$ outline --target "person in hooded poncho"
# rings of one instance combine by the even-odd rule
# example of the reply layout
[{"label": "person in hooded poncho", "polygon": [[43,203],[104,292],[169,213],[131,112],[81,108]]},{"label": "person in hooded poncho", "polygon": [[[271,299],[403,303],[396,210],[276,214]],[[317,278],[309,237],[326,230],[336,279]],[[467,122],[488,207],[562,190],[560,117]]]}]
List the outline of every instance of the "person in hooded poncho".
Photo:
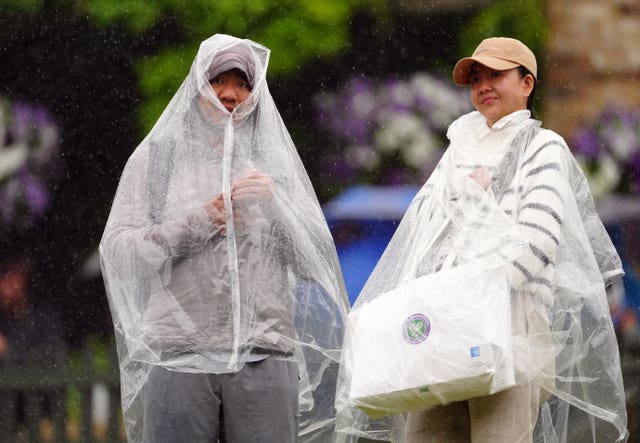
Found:
[{"label": "person in hooded poncho", "polygon": [[[500,37],[483,40],[471,57],[461,59],[453,70],[456,85],[469,87],[470,97],[476,110],[451,123],[447,134],[451,143],[432,175],[417,194],[387,248],[352,308],[345,339],[336,403],[338,411],[337,428],[340,434],[407,442],[619,442],[627,439],[625,401],[618,350],[606,298],[606,289],[623,274],[620,260],[597,214],[586,179],[561,136],[543,128],[531,115],[538,68],[534,54],[518,40]],[[485,289],[485,275],[502,275],[510,305],[507,310],[510,355],[511,381],[501,389],[479,397],[472,394],[458,400],[418,404],[393,413],[390,402],[380,405],[377,392],[365,397],[362,379],[380,380],[383,366],[393,364],[394,374],[379,382],[393,391],[400,373],[418,374],[431,363],[428,356],[419,364],[403,349],[436,339],[431,348],[443,347],[492,309],[474,311],[438,336],[438,324],[428,322],[427,316],[456,317],[468,307],[460,305],[447,312],[424,312],[404,338],[422,337],[394,348],[378,348],[388,358],[379,360],[364,336],[373,328],[364,328],[356,321],[395,293],[421,300],[430,297],[458,297],[451,293],[410,293],[399,291],[419,278],[435,280],[438,275],[467,282],[469,291],[477,290],[489,305],[497,299]],[[433,394],[438,386],[426,385],[403,386],[408,398],[394,397],[395,402]],[[467,348],[464,358],[470,361],[479,356],[479,348]],[[505,274],[494,274],[497,265],[505,268]],[[446,372],[455,372],[460,366],[461,359]],[[493,318],[488,323],[499,324],[505,318]],[[412,303],[396,298],[395,305]]]},{"label": "person in hooded poncho", "polygon": [[121,377],[122,405],[129,442],[211,442],[282,442],[326,440],[333,434],[335,383],[348,303],[333,241],[307,175],[267,87],[266,74],[270,50],[256,42],[216,34],[202,43],[187,77],[147,137],[141,143],[126,163],[100,245],[101,264],[117,340]]}]

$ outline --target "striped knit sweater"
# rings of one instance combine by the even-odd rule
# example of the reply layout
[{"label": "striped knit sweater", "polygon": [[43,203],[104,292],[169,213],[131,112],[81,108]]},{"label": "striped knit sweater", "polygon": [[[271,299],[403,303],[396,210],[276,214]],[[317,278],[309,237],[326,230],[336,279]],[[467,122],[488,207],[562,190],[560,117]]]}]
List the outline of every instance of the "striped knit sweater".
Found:
[{"label": "striped knit sweater", "polygon": [[448,135],[456,149],[463,156],[456,156],[456,169],[465,173],[481,168],[487,168],[492,178],[491,189],[500,208],[516,222],[510,234],[525,242],[528,247],[512,261],[511,282],[512,288],[532,294],[548,306],[552,303],[551,283],[553,279],[556,252],[560,239],[564,210],[564,196],[569,195],[570,190],[567,178],[567,161],[570,154],[563,139],[551,130],[539,130],[520,156],[519,166],[509,184],[498,190],[496,180],[500,168],[505,167],[501,162],[516,136],[531,123],[529,111],[517,111],[496,122],[491,129],[487,126],[484,118],[476,112],[465,115],[451,125]]}]

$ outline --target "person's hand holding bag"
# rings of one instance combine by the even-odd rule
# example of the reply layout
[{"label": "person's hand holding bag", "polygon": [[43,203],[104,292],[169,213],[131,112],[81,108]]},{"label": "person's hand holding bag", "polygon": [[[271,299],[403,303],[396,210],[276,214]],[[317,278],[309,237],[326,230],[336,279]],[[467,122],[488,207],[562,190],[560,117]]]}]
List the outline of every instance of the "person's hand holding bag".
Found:
[{"label": "person's hand holding bag", "polygon": [[489,170],[485,167],[481,167],[472,171],[469,175],[472,179],[476,181],[482,188],[482,189],[486,190],[489,188],[491,181],[491,174]]}]

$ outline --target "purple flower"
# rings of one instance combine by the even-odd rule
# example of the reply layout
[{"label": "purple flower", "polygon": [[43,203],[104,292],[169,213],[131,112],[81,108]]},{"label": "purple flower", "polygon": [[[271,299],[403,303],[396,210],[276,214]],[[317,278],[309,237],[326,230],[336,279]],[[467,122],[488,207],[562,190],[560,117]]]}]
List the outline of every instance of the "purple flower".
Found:
[{"label": "purple flower", "polygon": [[372,81],[365,77],[354,77],[349,83],[348,89],[350,93],[355,94],[366,92],[371,92],[374,88]]},{"label": "purple flower", "polygon": [[580,128],[573,138],[573,145],[575,152],[583,156],[589,164],[587,175],[597,173],[605,157],[610,161],[616,162],[617,169],[621,171],[620,177],[612,192],[625,192],[640,193],[640,109],[628,109],[609,106],[590,125]]},{"label": "purple flower", "polygon": [[632,157],[630,161],[630,170],[629,174],[634,183],[635,192],[640,194],[640,152],[636,152]]},{"label": "purple flower", "polygon": [[409,175],[407,168],[393,167],[388,170],[383,178],[384,184],[392,186],[405,184],[410,183],[413,181]]},{"label": "purple flower", "polygon": [[352,180],[355,175],[355,171],[353,167],[341,157],[336,156],[327,160],[325,163],[325,170],[329,172],[329,175],[334,182],[348,182]]},{"label": "purple flower", "polygon": [[371,132],[369,122],[367,121],[352,119],[347,118],[344,122],[343,132],[346,138],[354,144],[364,145],[369,143],[370,134]]},{"label": "purple flower", "polygon": [[[423,179],[423,170],[431,170],[441,153],[432,154],[436,160],[426,159],[425,166],[407,165],[403,156],[397,155],[404,140],[423,133],[433,134],[442,140],[442,149],[446,146],[445,131],[451,121],[459,115],[458,109],[464,106],[469,107],[468,100],[464,92],[428,74],[420,72],[405,80],[394,76],[379,80],[375,80],[360,76],[352,79],[342,88],[334,92],[324,92],[314,97],[314,117],[319,126],[335,140],[336,158],[331,160],[328,169],[335,180],[347,180],[353,177],[369,178],[392,184],[415,183]],[[404,116],[399,120],[413,122],[409,126],[386,137],[380,137],[381,131],[392,121],[398,120],[399,113]],[[337,160],[341,157],[347,160]]]},{"label": "purple flower", "polygon": [[402,114],[406,113],[411,112],[411,108],[408,106],[404,104],[400,103],[391,103],[389,107],[394,113]]},{"label": "purple flower", "polygon": [[13,104],[12,109],[14,119],[12,131],[17,139],[24,140],[28,139],[31,135],[30,132],[36,131],[40,128],[46,127],[52,125],[52,120],[48,112],[43,107],[30,105],[23,102],[17,102]]},{"label": "purple flower", "polygon": [[415,99],[415,104],[416,108],[424,112],[425,113],[429,113],[433,107],[435,105],[426,97],[421,95],[417,95]]},{"label": "purple flower", "polygon": [[32,220],[38,219],[45,213],[49,206],[49,196],[45,188],[42,184],[26,171],[21,171],[19,177],[24,193],[23,197],[30,210]]},{"label": "purple flower", "polygon": [[44,216],[50,205],[50,194],[46,184],[57,161],[58,147],[58,131],[49,112],[42,106],[20,102],[10,103],[0,97],[0,105],[8,114],[6,119],[0,123],[6,125],[0,130],[7,135],[4,140],[0,140],[1,146],[19,144],[27,150],[25,162],[18,168],[8,171],[0,182],[0,225],[21,230],[27,229]]},{"label": "purple flower", "polygon": [[613,107],[608,107],[603,111],[598,119],[597,119],[603,127],[605,127],[614,124],[618,120],[619,116],[619,110],[617,110]]},{"label": "purple flower", "polygon": [[600,140],[597,134],[591,128],[584,128],[575,136],[573,145],[576,152],[591,160],[597,160],[601,150]]}]

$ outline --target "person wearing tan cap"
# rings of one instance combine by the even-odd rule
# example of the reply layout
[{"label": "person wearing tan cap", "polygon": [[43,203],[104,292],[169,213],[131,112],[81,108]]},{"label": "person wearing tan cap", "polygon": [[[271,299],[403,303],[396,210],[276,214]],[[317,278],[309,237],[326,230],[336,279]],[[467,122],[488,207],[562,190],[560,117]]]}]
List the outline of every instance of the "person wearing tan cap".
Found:
[{"label": "person wearing tan cap", "polygon": [[[477,235],[482,236],[499,222],[491,216],[494,209],[509,217],[513,224],[502,240],[503,244],[519,241],[527,246],[510,259],[509,282],[511,293],[513,359],[515,386],[498,393],[408,414],[404,442],[442,442],[505,443],[543,441],[623,441],[627,437],[625,404],[617,345],[607,305],[605,288],[623,274],[619,258],[597,215],[586,179],[561,136],[543,128],[532,118],[534,94],[538,79],[537,59],[529,48],[515,38],[495,37],[483,40],[471,56],[459,60],[453,69],[453,81],[460,86],[467,86],[475,111],[461,117],[450,125],[448,136],[452,144],[435,175],[446,173],[449,196],[460,213],[475,205],[480,216],[474,220]],[[469,179],[484,192],[481,206]],[[456,259],[462,264],[469,257]]]},{"label": "person wearing tan cap", "polygon": [[[396,305],[408,306],[407,297],[415,297],[415,309],[404,323],[414,341],[398,334],[380,345],[393,360],[396,371],[388,374],[380,364],[370,368],[359,360],[362,374],[377,382],[375,390],[366,391],[347,374],[338,381],[338,417],[351,417],[350,423],[339,419],[341,432],[394,441],[456,443],[605,442],[624,441],[627,437],[625,403],[618,350],[606,298],[606,288],[623,275],[620,259],[597,214],[587,181],[562,137],[532,118],[533,96],[539,78],[535,55],[521,42],[511,38],[495,37],[482,41],[472,56],[461,59],[452,71],[455,84],[469,88],[470,98],[476,110],[456,119],[446,132],[450,144],[431,176],[416,196],[351,311],[362,316],[365,308],[391,296],[406,297]],[[499,309],[472,313],[467,305],[452,305],[450,317],[472,324],[477,316],[492,316],[495,323],[472,336],[467,328],[451,324],[442,331],[443,312],[428,312],[424,306],[451,306],[423,302],[430,297],[464,299],[465,288],[455,284],[469,275],[489,275],[500,281],[488,282],[479,277],[474,288],[494,288],[487,300],[501,292],[511,302],[501,317]],[[469,370],[485,365],[482,389],[470,381]],[[352,350],[365,340],[349,335],[342,356],[356,355]],[[422,288],[417,281],[444,282],[447,278],[451,284]],[[443,293],[436,288],[456,288],[457,294]],[[380,395],[388,399],[386,405],[378,406]],[[421,322],[417,328],[412,320],[419,317]]]},{"label": "person wearing tan cap", "polygon": [[[455,66],[453,72],[454,82],[459,86],[471,86],[471,99],[475,108],[485,118],[489,128],[501,118],[518,110],[525,109],[532,111],[537,73],[537,65],[535,56],[526,46],[516,39],[498,37],[484,40],[474,52],[472,56],[461,59]],[[493,90],[489,92],[479,83],[484,78],[496,79],[492,83]]]}]

